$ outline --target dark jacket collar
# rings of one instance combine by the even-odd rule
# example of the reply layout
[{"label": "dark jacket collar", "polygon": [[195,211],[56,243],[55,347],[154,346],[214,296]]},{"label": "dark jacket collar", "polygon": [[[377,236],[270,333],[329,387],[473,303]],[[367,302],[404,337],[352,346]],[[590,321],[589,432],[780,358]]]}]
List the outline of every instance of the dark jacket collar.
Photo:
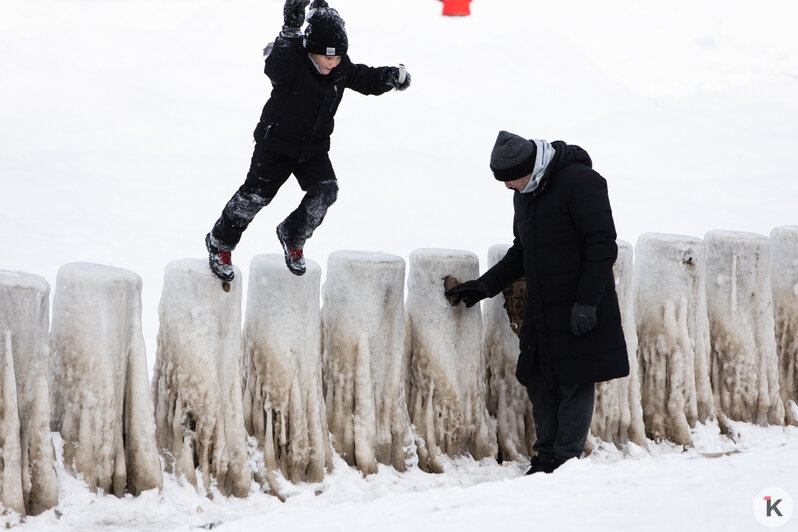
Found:
[{"label": "dark jacket collar", "polygon": [[523,194],[524,198],[532,199],[543,193],[551,177],[561,169],[571,164],[584,164],[592,169],[592,161],[588,153],[583,149],[577,145],[569,145],[562,141],[555,141],[550,144],[555,149],[555,153],[548,165],[537,189],[527,194]]}]

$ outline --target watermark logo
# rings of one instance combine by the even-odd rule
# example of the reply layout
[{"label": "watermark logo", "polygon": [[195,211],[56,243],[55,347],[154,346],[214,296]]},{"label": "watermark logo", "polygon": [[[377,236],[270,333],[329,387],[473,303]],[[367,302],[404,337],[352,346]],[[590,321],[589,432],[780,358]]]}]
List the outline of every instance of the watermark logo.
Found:
[{"label": "watermark logo", "polygon": [[753,513],[759,523],[768,527],[780,527],[789,522],[793,511],[793,502],[791,496],[785,491],[779,488],[771,487],[760,492],[754,497],[753,506]]}]

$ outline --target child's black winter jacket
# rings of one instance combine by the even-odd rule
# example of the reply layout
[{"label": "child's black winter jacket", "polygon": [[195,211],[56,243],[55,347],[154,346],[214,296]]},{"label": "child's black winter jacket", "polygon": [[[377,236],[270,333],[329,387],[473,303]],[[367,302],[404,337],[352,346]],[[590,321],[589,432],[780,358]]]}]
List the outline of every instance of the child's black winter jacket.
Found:
[{"label": "child's black winter jacket", "polygon": [[260,121],[254,133],[256,143],[265,143],[265,147],[280,154],[305,159],[327,152],[330,147],[330,136],[334,128],[334,117],[346,87],[366,95],[380,95],[392,89],[386,81],[390,67],[370,67],[352,62],[347,55],[342,56],[340,64],[327,76],[321,75],[302,46],[301,37],[286,37],[281,35],[276,40],[265,61],[265,73],[270,78],[273,88],[269,99],[264,106]]}]

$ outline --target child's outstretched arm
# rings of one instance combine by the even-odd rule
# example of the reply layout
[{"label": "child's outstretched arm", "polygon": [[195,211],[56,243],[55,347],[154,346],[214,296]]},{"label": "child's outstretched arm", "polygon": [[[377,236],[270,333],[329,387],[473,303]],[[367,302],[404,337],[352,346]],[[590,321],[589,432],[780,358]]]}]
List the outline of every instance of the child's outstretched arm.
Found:
[{"label": "child's outstretched arm", "polygon": [[402,91],[408,88],[411,82],[410,74],[404,71],[404,79],[400,81],[402,73],[398,67],[371,67],[361,64],[356,64],[349,62],[348,57],[344,60],[347,64],[343,65],[348,77],[347,87],[366,95],[379,95],[394,89]]}]

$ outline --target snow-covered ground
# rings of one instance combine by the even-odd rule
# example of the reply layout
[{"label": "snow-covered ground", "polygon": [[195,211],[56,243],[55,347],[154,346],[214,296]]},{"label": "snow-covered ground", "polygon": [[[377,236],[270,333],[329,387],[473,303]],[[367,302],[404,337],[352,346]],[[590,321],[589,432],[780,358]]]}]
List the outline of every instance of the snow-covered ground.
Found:
[{"label": "snow-covered ground", "polygon": [[[324,268],[328,254],[341,249],[382,250],[407,258],[412,250],[427,247],[475,251],[484,267],[490,245],[510,241],[511,196],[489,173],[488,156],[498,130],[579,144],[590,152],[596,169],[607,178],[619,237],[633,243],[645,231],[703,236],[711,228],[769,233],[773,227],[797,223],[798,172],[790,157],[798,143],[798,44],[794,29],[798,6],[793,0],[677,0],[666,2],[620,0],[557,2],[498,0],[473,2],[471,18],[443,18],[436,0],[333,1],[347,21],[352,59],[374,65],[405,63],[414,80],[409,91],[368,98],[350,92],[340,107],[331,155],[341,187],[338,201],[305,251]],[[203,237],[245,175],[252,149],[251,134],[269,90],[259,51],[281,28],[281,0],[3,0],[0,9],[0,268],[40,274],[54,287],[59,266],[81,260],[130,269],[143,278],[143,329],[151,372],[164,267],[174,259],[204,256]],[[652,455],[602,450],[547,477],[519,478],[523,465],[453,460],[442,475],[384,470],[366,479],[340,462],[323,484],[296,486],[286,504],[266,495],[210,501],[167,477],[163,491],[128,500],[96,496],[60,470],[61,502],[58,509],[26,521],[25,530],[149,529],[178,530],[219,522],[230,531],[269,527],[363,529],[372,528],[458,530],[495,528],[756,530],[751,505],[759,491],[774,485],[798,497],[798,431],[741,425],[736,443],[701,427],[694,436],[698,448],[685,452],[665,444],[652,446]],[[246,275],[253,255],[280,252],[273,228],[300,201],[300,188],[291,181],[252,224],[232,258]]]},{"label": "snow-covered ground", "polygon": [[[667,443],[652,445],[650,455],[637,447],[624,453],[611,448],[599,449],[587,458],[564,465],[556,474],[524,477],[525,465],[515,462],[499,465],[489,460],[478,462],[466,458],[447,461],[444,474],[423,473],[416,467],[402,474],[387,466],[379,466],[379,473],[365,478],[336,456],[333,471],[321,484],[285,485],[289,496],[284,504],[273,496],[259,493],[255,484],[251,496],[242,499],[222,497],[218,492],[212,500],[198,495],[194,488],[165,477],[164,489],[122,499],[91,494],[80,481],[58,468],[62,493],[58,508],[28,520],[18,529],[28,531],[150,530],[154,531],[208,529],[233,532],[267,530],[349,531],[354,530],[453,530],[545,530],[658,531],[691,530],[748,531],[762,529],[752,511],[755,496],[768,487],[778,487],[795,496],[797,490],[795,465],[798,452],[798,430],[737,424],[737,442],[719,436],[715,427],[699,425],[695,435],[696,447],[686,451]],[[17,522],[5,516],[0,522]]]}]

